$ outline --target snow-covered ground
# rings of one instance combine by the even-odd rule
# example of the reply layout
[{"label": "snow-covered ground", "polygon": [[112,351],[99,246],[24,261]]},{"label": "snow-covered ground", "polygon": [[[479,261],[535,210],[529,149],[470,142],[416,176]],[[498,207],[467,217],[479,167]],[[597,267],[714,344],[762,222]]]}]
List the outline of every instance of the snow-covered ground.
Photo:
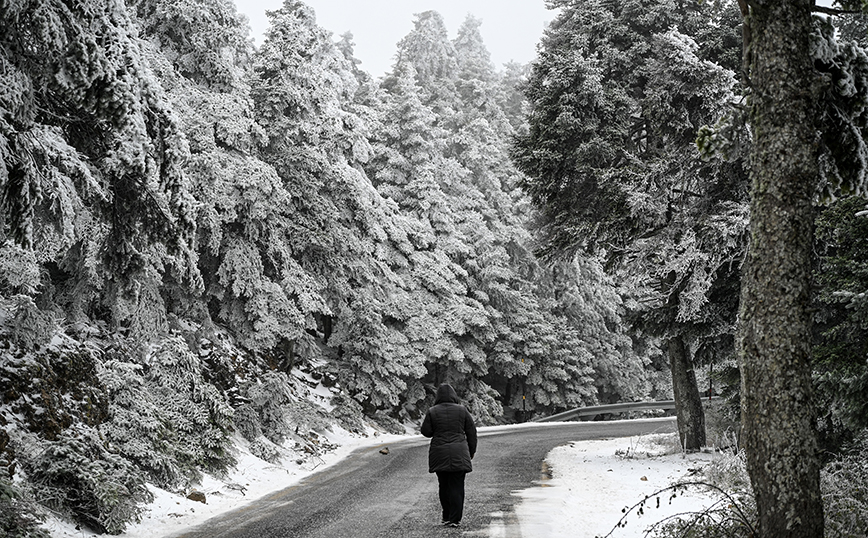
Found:
[{"label": "snow-covered ground", "polygon": [[[554,449],[546,459],[552,478],[534,487],[514,493],[520,498],[516,510],[523,536],[538,538],[590,538],[606,536],[623,516],[622,509],[634,505],[645,497],[689,476],[696,469],[710,462],[713,456],[706,453],[683,455],[678,452],[674,434],[655,434],[647,436],[576,442]],[[239,464],[229,476],[221,480],[206,476],[198,489],[206,494],[207,504],[190,500],[183,496],[154,488],[155,500],[139,523],[131,526],[120,536],[130,538],[148,538],[178,534],[185,528],[197,525],[214,516],[241,506],[267,494],[289,486],[309,475],[339,462],[356,448],[397,441],[408,436],[378,434],[372,431],[368,437],[359,437],[342,432],[331,434],[327,442],[339,445],[337,449],[312,459],[287,461],[277,465],[269,464],[243,451],[238,456]],[[711,502],[710,496],[689,492],[669,503],[669,495],[662,496],[660,508],[646,509],[645,516],[627,515],[628,524],[612,533],[613,538],[643,537],[645,527],[671,514],[694,511]],[[50,520],[47,526],[53,538],[87,537],[95,535],[57,520]],[[493,525],[488,534],[494,536],[501,531]]]},{"label": "snow-covered ground", "polygon": [[[126,531],[118,536],[125,538],[154,538],[178,534],[186,528],[196,526],[211,518],[249,503],[270,493],[289,487],[308,476],[338,463],[357,448],[402,440],[409,436],[385,434],[371,430],[368,437],[362,437],[341,430],[329,432],[323,442],[338,446],[336,450],[325,451],[320,455],[295,458],[286,456],[280,464],[271,464],[252,455],[241,447],[237,456],[238,464],[229,475],[220,479],[205,474],[201,484],[195,489],[205,494],[206,504],[191,500],[180,494],[170,492],[151,486],[155,499],[139,523],[128,526]],[[52,518],[47,522],[46,527],[53,538],[84,538],[98,536],[86,530],[78,529],[72,524]],[[239,438],[236,446],[242,447],[246,444]]]},{"label": "snow-covered ground", "polygon": [[[629,509],[647,497],[675,483],[700,480],[697,471],[712,461],[715,455],[704,452],[685,454],[678,450],[677,433],[592,441],[584,441],[558,447],[551,451],[546,460],[552,479],[541,482],[539,486],[515,493],[522,499],[516,508],[522,536],[546,538],[591,538],[609,536],[613,538],[642,538],[649,526],[670,516],[699,511],[713,503],[716,499],[695,489],[686,489],[670,502],[671,491],[660,495],[659,508],[655,497],[645,503],[644,514],[639,516],[636,509],[624,515],[622,509]],[[626,525],[616,528],[623,516]]]}]

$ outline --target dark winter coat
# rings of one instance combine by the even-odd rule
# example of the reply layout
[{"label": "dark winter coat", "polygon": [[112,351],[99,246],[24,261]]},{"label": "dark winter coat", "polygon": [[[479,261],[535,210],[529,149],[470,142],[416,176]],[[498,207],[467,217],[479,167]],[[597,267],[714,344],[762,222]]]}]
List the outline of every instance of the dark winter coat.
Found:
[{"label": "dark winter coat", "polygon": [[426,413],[421,429],[422,435],[432,438],[429,448],[429,472],[447,471],[454,472],[459,471],[472,472],[471,460],[477,449],[477,433],[473,419],[465,407],[461,405],[454,389],[449,384],[443,384],[438,389],[434,405]]}]

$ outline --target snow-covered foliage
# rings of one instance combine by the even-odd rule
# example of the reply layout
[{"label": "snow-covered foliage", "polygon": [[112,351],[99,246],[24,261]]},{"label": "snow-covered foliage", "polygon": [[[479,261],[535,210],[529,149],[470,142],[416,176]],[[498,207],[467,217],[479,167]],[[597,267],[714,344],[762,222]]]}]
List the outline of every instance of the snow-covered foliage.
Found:
[{"label": "snow-covered foliage", "polygon": [[[683,514],[660,527],[654,536],[662,537],[699,537],[708,538],[741,537],[748,538],[755,535],[757,511],[746,467],[744,450],[724,451],[702,470],[702,482],[710,484],[726,495],[724,502],[717,503],[713,509],[700,512]],[[847,450],[845,454],[827,463],[821,470],[821,486],[825,525],[824,536],[831,538],[858,538],[863,536],[868,525],[868,468],[866,464],[868,453],[868,437],[864,431]]]},{"label": "snow-covered foliage", "polygon": [[868,258],[868,219],[858,214],[865,208],[865,200],[859,197],[851,196],[838,199],[822,208],[816,218],[816,250],[818,257],[814,275],[816,288],[815,330],[816,336],[812,348],[816,396],[820,403],[819,428],[823,444],[833,447],[868,424],[868,343],[865,338],[868,324],[868,273],[865,269]]},{"label": "snow-covered foliage", "polygon": [[577,339],[583,343],[590,355],[591,376],[597,389],[597,397],[601,403],[620,401],[640,400],[649,395],[654,399],[669,398],[671,394],[671,383],[669,379],[668,368],[655,365],[655,357],[649,353],[638,353],[634,347],[633,338],[640,339],[638,335],[631,336],[620,331],[627,310],[635,309],[634,300],[628,293],[615,287],[612,278],[605,273],[600,259],[577,257],[572,260],[555,263],[551,271],[552,282],[550,288],[557,298],[557,308],[569,326],[575,327]]},{"label": "snow-covered foliage", "polygon": [[[864,34],[864,19],[858,22],[851,20],[837,21],[831,17],[815,16],[811,36],[811,53],[819,79],[817,128],[820,135],[819,157],[820,179],[817,185],[817,200],[822,203],[829,203],[842,196],[855,195],[868,196],[868,151],[865,140],[868,129],[868,56],[863,45],[849,37],[850,30],[843,35],[836,29],[837,23],[856,27],[855,31]],[[697,143],[701,152],[708,156],[716,155],[731,158],[744,151],[743,147],[748,143],[745,126],[746,110],[742,108],[728,111],[721,115],[713,127],[705,126],[700,130]]]},{"label": "snow-covered foliage", "polygon": [[130,11],[137,16],[142,33],[157,44],[167,60],[173,64],[179,75],[204,86],[226,91],[238,87],[252,50],[248,35],[249,29],[242,16],[237,13],[235,4],[228,0],[199,1],[155,0],[131,0],[126,3]]},{"label": "snow-covered foliage", "polygon": [[132,462],[107,449],[94,429],[71,427],[60,434],[55,440],[37,441],[33,436],[25,435],[20,442],[22,466],[34,491],[34,496],[43,503],[80,523],[101,533],[119,534],[131,520],[136,522],[144,509],[142,505],[153,498],[146,486],[145,478]]},{"label": "snow-covered foliage", "polygon": [[232,427],[233,410],[225,396],[203,378],[204,362],[189,349],[182,338],[175,336],[163,340],[142,359],[137,361],[124,342],[112,342],[103,351],[104,360],[98,369],[98,377],[105,389],[108,400],[108,420],[99,426],[99,432],[114,450],[143,469],[154,483],[164,487],[174,487],[196,481],[199,471],[220,472],[235,463],[230,455],[228,434]]},{"label": "snow-covered foliage", "polygon": [[[234,464],[232,431],[244,432],[251,442],[250,449],[263,458],[280,459],[287,450],[280,446],[291,439],[302,453],[316,433],[334,423],[326,408],[311,402],[311,386],[304,380],[274,371],[223,338],[213,343],[200,342],[193,350],[181,335],[169,335],[142,353],[135,341],[88,326],[80,339],[55,331],[46,344],[29,351],[7,339],[0,358],[0,382],[6,389],[0,417],[9,441],[2,443],[5,465],[28,495],[98,532],[118,533],[139,515],[150,496],[145,481],[180,492],[199,482],[202,472],[221,474]],[[361,413],[358,407],[346,406],[339,425],[361,422]]]},{"label": "snow-covered foliage", "polygon": [[825,536],[832,538],[856,538],[864,534],[868,526],[868,463],[868,432],[863,431],[847,454],[827,464],[821,472],[821,486],[823,494],[825,525]]},{"label": "snow-covered foliage", "polygon": [[10,483],[3,476],[0,480],[0,532],[6,538],[49,538],[48,532],[38,526],[43,519],[43,516],[33,501],[24,497],[21,491]]},{"label": "snow-covered foliage", "polygon": [[[697,131],[736,105],[735,75],[726,59],[731,51],[716,48],[737,48],[741,22],[734,2],[687,3],[677,7],[671,1],[579,2],[551,2],[562,10],[546,32],[525,89],[530,105],[527,114],[529,128],[518,136],[511,156],[526,176],[521,184],[541,213],[538,226],[546,256],[571,258],[576,251],[597,253],[605,262],[607,272],[629,291],[618,305],[647,347],[669,350],[684,350],[687,359],[673,364],[720,360],[733,353],[731,343],[738,303],[739,272],[747,241],[747,175],[743,159],[704,161],[694,147]],[[687,382],[679,400],[699,400],[695,384]],[[635,388],[649,381],[632,369],[624,370],[635,378],[623,384]],[[643,359],[651,366],[658,354],[645,352]],[[604,337],[608,344],[616,340],[599,330]],[[598,377],[612,383],[615,375]],[[672,341],[686,345],[666,346]]]},{"label": "snow-covered foliage", "polygon": [[0,8],[0,265],[0,370],[3,474],[25,493],[96,530],[118,532],[137,517],[149,495],[146,483],[180,492],[197,483],[202,472],[221,473],[234,465],[233,443],[244,443],[257,457],[276,462],[290,453],[316,455],[323,449],[320,432],[334,425],[362,434],[371,423],[396,432],[423,415],[439,382],[452,382],[480,423],[506,422],[571,406],[655,394],[654,365],[638,353],[623,329],[624,299],[595,261],[578,256],[559,269],[539,262],[527,224],[536,216],[520,186],[524,178],[508,157],[509,141],[522,125],[521,68],[513,65],[505,76],[492,65],[476,20],[470,17],[451,41],[439,14],[426,11],[399,46],[395,70],[379,82],[359,70],[349,35],[338,43],[316,23],[312,8],[293,0],[272,13],[272,26],[258,51],[252,44],[243,18],[228,0],[90,0],[71,4],[19,0]]},{"label": "snow-covered foliage", "polygon": [[831,20],[817,17],[815,21],[811,44],[815,67],[824,78],[824,92],[820,101],[822,108],[819,128],[822,135],[820,162],[821,182],[818,187],[820,199],[827,202],[843,195],[868,196],[868,146],[865,141],[868,129],[868,53],[857,43],[836,39],[836,31]]}]

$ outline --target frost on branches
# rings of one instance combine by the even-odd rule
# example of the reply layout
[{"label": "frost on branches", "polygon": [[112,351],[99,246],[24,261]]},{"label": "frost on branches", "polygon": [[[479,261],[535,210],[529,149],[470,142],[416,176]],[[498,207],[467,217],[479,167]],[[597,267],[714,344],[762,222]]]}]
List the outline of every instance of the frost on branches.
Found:
[{"label": "frost on branches", "polygon": [[[623,328],[624,292],[603,274],[597,260],[579,256],[553,268],[536,258],[530,224],[538,215],[520,186],[525,177],[507,156],[513,135],[524,128],[518,84],[525,71],[513,65],[505,75],[492,65],[476,19],[468,18],[451,41],[441,16],[426,11],[400,45],[394,70],[379,82],[359,70],[349,35],[337,44],[302,1],[283,2],[260,49],[254,49],[243,18],[228,1],[95,0],[76,4],[8,1],[0,12],[0,216],[0,382],[11,388],[0,409],[3,492],[34,499],[94,529],[117,533],[137,517],[149,496],[145,483],[181,492],[206,472],[219,474],[234,465],[233,446],[240,443],[265,461],[317,452],[316,433],[335,425],[363,435],[369,426],[397,431],[423,415],[439,382],[452,382],[481,423],[507,422],[576,405],[651,395],[655,367],[635,349]],[[14,517],[30,522],[25,509]]]}]

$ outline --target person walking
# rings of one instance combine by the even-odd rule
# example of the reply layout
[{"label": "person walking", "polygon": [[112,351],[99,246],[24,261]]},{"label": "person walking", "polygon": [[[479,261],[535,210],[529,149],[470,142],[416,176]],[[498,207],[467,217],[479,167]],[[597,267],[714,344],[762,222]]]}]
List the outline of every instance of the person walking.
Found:
[{"label": "person walking", "polygon": [[476,452],[477,446],[477,431],[472,417],[468,410],[461,404],[455,391],[451,385],[443,384],[438,387],[434,404],[427,412],[421,427],[422,436],[431,438],[428,461],[429,465],[429,473],[436,473],[438,479],[439,497],[442,508],[442,522],[444,526],[458,527],[463,515],[465,475],[473,470],[471,462]]}]

